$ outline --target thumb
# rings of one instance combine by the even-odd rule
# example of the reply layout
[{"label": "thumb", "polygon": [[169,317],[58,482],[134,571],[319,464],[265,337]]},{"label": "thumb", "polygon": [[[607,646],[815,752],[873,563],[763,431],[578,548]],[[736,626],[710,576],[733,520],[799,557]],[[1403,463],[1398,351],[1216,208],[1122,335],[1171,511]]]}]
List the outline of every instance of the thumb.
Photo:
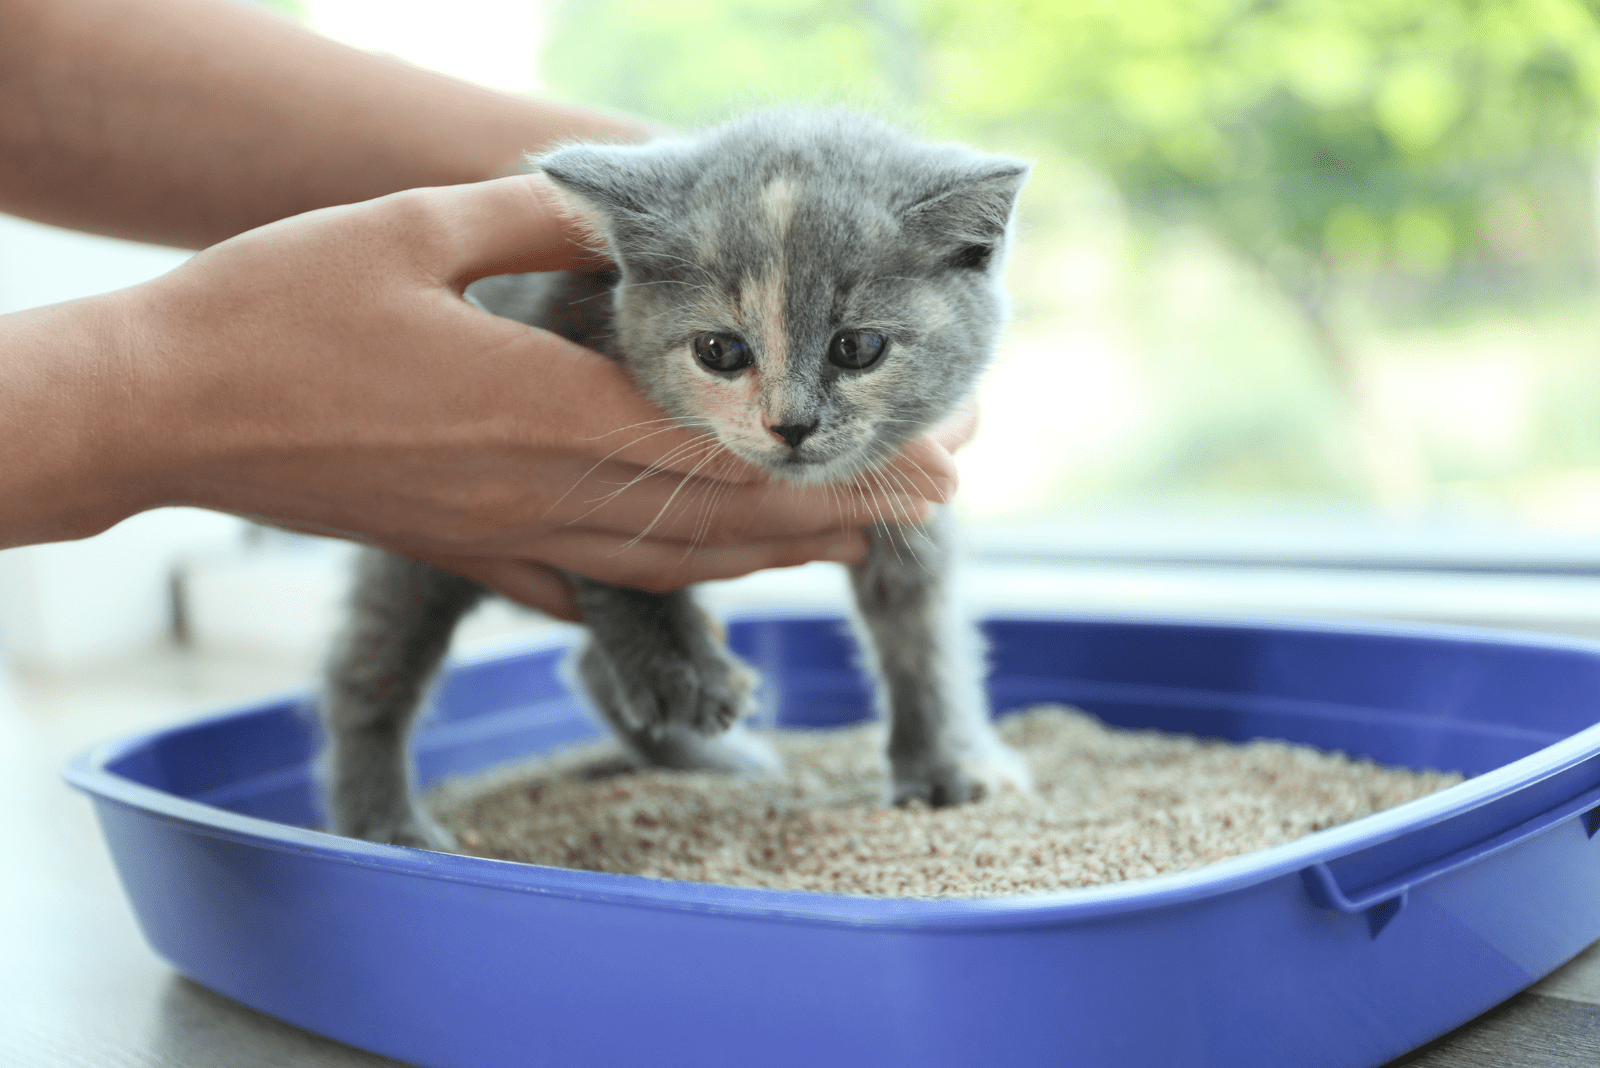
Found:
[{"label": "thumb", "polygon": [[591,271],[604,269],[608,264],[599,236],[544,175],[520,175],[482,182],[427,190],[426,194],[434,198],[442,230],[450,236],[436,265],[460,289],[480,278],[501,274],[562,270]]}]

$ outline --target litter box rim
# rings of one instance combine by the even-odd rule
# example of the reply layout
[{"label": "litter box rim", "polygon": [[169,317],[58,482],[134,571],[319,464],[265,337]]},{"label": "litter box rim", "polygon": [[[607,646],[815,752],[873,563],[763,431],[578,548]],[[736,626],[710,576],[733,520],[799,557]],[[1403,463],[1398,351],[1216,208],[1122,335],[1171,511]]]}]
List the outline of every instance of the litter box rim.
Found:
[{"label": "litter box rim", "polygon": [[[330,863],[379,870],[392,874],[588,903],[816,926],[946,933],[1067,926],[1188,905],[1300,873],[1426,828],[1517,793],[1600,755],[1600,722],[1491,771],[1415,800],[1298,839],[1191,870],[1097,886],[996,897],[953,899],[885,898],[721,885],[558,868],[373,843],[232,812],[141,784],[110,771],[108,765],[165,737],[234,719],[281,714],[285,705],[304,705],[308,692],[296,688],[172,725],[104,742],[70,759],[61,771],[66,782],[99,803],[110,803],[204,837]],[[1445,640],[1584,653],[1600,661],[1600,641],[1447,624],[1222,614],[1083,613],[1001,609],[984,613],[983,620],[1208,628]],[[564,627],[558,632],[452,658],[447,670],[566,650],[581,628]],[[770,608],[731,614],[730,623],[846,621],[844,615],[810,608],[799,612]],[[1527,840],[1595,806],[1594,800],[1530,834],[1518,835],[1466,863]]]}]

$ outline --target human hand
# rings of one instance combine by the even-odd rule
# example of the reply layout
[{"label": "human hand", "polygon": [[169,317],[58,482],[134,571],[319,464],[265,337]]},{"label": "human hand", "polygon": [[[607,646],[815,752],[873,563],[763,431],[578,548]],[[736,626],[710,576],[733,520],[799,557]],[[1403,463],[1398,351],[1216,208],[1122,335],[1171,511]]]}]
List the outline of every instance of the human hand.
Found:
[{"label": "human hand", "polygon": [[165,504],[197,504],[298,530],[351,538],[437,564],[558,616],[576,617],[561,569],[620,585],[662,589],[816,559],[857,560],[866,550],[861,528],[872,521],[919,518],[955,489],[950,450],[971,434],[970,416],[916,442],[895,465],[894,495],[876,486],[799,487],[769,482],[765,474],[725,454],[700,467],[692,433],[667,422],[617,364],[548,333],[480,312],[460,297],[468,282],[492,274],[582,266],[579,236],[550,186],[539,177],[516,177],[476,185],[418,190],[287,219],[214,246],[167,276],[113,297],[121,357],[100,386],[132,400],[103,434],[97,470],[140,509]]},{"label": "human hand", "polygon": [[[760,475],[731,489],[711,476],[648,474],[649,497],[641,514],[659,500],[662,490],[682,489],[683,508],[652,535],[624,539],[619,533],[576,528],[538,538],[541,559],[415,552],[410,555],[472,579],[513,599],[572,622],[582,621],[561,569],[618,584],[662,592],[701,581],[737,577],[760,570],[822,560],[853,563],[865,557],[869,544],[860,529],[872,521],[923,519],[934,504],[948,502],[956,487],[953,453],[971,439],[977,429],[977,405],[970,403],[946,423],[911,443],[891,466],[906,485],[926,496],[885,497],[854,486],[838,491],[765,482]],[[671,535],[690,508],[707,522],[684,537]],[[635,467],[631,477],[624,466],[614,477],[614,486],[636,486],[647,469]],[[788,536],[773,521],[795,524]],[[780,531],[773,536],[759,536],[767,528]],[[557,558],[567,561],[556,568],[549,562]]]}]

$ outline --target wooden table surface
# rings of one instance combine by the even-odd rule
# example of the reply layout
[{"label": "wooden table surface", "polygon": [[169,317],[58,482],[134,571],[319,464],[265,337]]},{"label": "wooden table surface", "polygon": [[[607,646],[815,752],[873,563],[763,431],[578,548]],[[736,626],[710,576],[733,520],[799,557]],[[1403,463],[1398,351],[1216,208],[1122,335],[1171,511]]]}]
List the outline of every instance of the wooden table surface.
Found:
[{"label": "wooden table surface", "polygon": [[1596,944],[1540,983],[1436,1041],[1383,1067],[1392,1068],[1404,1065],[1422,1068],[1595,1068],[1600,1065],[1600,943]]}]

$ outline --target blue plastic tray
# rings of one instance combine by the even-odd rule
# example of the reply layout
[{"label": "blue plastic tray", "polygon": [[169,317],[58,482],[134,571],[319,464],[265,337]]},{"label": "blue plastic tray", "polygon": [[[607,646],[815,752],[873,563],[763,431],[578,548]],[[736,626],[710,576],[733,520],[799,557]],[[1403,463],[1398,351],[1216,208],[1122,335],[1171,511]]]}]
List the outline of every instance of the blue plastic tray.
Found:
[{"label": "blue plastic tray", "polygon": [[[316,1032],[420,1065],[459,1068],[526,1066],[753,1068],[844,1066],[1337,1066],[1376,1066],[1466,1021],[1548,973],[1600,936],[1600,689],[1600,645],[1438,628],[1033,619],[992,620],[993,698],[1001,711],[1045,700],[1074,702],[1112,723],[1233,738],[1278,737],[1404,765],[1464,770],[1471,781],[1383,813],[1199,871],[1049,895],[946,902],[870,899],[712,886],[530,866],[357,842],[319,833],[307,769],[316,739],[293,701],[280,701],[105,745],[68,766],[68,779],[91,795],[123,881],[150,943],[180,971],[235,999]],[[455,667],[418,746],[423,782],[574,743],[597,730],[556,674],[565,649],[552,645]],[[779,722],[810,726],[851,722],[869,707],[850,644],[836,620],[792,618],[736,624],[732,643],[765,673]]]}]

